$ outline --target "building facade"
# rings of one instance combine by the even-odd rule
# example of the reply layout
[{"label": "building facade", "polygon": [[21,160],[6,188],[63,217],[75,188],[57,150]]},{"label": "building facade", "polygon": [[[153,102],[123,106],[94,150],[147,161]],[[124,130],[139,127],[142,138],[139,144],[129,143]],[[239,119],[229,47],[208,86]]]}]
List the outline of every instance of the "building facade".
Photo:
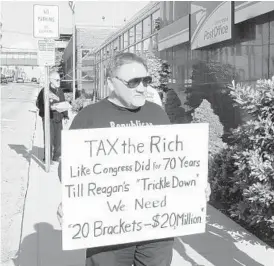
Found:
[{"label": "building facade", "polygon": [[[117,31],[118,27],[108,26],[103,26],[82,24],[78,23],[75,27],[76,37],[75,53],[76,73],[76,83],[77,89],[81,91],[84,90],[88,93],[93,93],[95,86],[95,64],[94,51],[96,47],[100,46],[103,41],[113,32]],[[72,90],[73,62],[73,43],[71,38],[69,42],[64,51],[64,74],[63,82],[68,90]]]},{"label": "building facade", "polygon": [[[254,83],[257,79],[271,78],[274,74],[274,2],[257,1],[207,2],[194,1],[190,2],[173,2],[161,2],[161,16],[163,20],[163,24],[158,36],[158,46],[161,58],[167,60],[172,67],[172,83],[168,85],[176,92],[181,104],[182,111],[188,123],[191,119],[191,112],[205,99],[209,101],[214,111],[219,117],[224,126],[225,134],[231,128],[235,128],[245,120],[246,116],[242,111],[235,107],[232,100],[228,95],[229,90],[227,85],[233,80],[245,83]],[[174,122],[180,122],[180,116],[175,115]]]},{"label": "building facade", "polygon": [[[262,78],[271,78],[274,74],[274,2],[260,1],[228,1],[224,2],[202,1],[166,1],[162,2],[151,2],[121,29],[116,32],[101,45],[96,51],[96,87],[101,98],[106,97],[108,92],[105,82],[105,71],[109,58],[119,51],[139,51],[150,50],[169,63],[172,69],[172,77],[168,86],[175,94],[180,103],[178,108],[169,108],[174,117],[173,122],[178,123],[191,121],[191,112],[205,99],[210,102],[214,111],[219,117],[227,132],[230,127],[235,127],[243,121],[244,115],[234,107],[231,99],[227,94],[227,85],[233,80],[250,83]],[[160,16],[160,29],[154,25]],[[175,102],[172,95],[171,105]]]},{"label": "building facade", "polygon": [[99,98],[105,98],[109,93],[108,88],[106,85],[106,69],[109,61],[112,56],[119,52],[127,51],[132,52],[140,52],[149,50],[157,52],[157,30],[156,23],[160,16],[160,2],[151,2],[134,16],[126,25],[117,31],[108,38],[97,48],[95,52],[96,89]]}]

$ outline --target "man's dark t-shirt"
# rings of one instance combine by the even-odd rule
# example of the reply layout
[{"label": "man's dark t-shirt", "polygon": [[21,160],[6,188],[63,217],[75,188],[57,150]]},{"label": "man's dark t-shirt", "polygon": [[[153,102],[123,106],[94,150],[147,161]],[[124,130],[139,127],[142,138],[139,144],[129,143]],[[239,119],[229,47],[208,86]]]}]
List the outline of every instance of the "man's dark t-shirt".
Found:
[{"label": "man's dark t-shirt", "polygon": [[92,105],[85,107],[74,119],[71,125],[70,129],[83,129],[96,128],[119,127],[146,126],[159,125],[163,125],[170,124],[167,114],[163,111],[161,107],[153,103],[147,101],[144,106],[133,110],[118,106],[109,101],[107,98],[106,98],[101,101]]},{"label": "man's dark t-shirt", "polygon": [[[170,120],[165,112],[161,107],[154,103],[146,101],[145,105],[137,109],[133,110],[118,106],[112,103],[106,98],[101,101],[86,107],[79,112],[74,119],[69,129],[84,129],[97,128],[120,127],[149,126],[156,125],[165,125],[170,124]],[[59,166],[58,173],[61,182],[61,163]]]}]

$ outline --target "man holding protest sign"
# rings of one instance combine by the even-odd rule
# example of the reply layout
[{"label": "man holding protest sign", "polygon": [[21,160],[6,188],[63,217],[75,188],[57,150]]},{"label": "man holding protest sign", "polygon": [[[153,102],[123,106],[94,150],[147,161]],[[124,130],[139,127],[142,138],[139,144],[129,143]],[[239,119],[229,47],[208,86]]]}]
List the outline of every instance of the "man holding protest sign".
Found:
[{"label": "man holding protest sign", "polygon": [[[74,119],[71,125],[70,129],[83,129],[117,127],[131,127],[161,125],[168,125],[170,122],[168,117],[161,107],[153,103],[146,101],[146,89],[153,79],[148,74],[146,63],[139,57],[132,53],[123,53],[115,56],[113,60],[110,64],[107,73],[107,81],[110,92],[110,96],[97,103],[85,107]],[[173,237],[168,238],[134,243],[111,246],[106,243],[106,247],[93,248],[87,249],[86,256],[86,265],[99,266],[129,266],[134,265],[141,266],[169,266],[172,260],[173,244]],[[62,209],[60,204],[58,211],[58,218],[62,221]],[[61,180],[61,168],[59,164],[59,176]]]}]

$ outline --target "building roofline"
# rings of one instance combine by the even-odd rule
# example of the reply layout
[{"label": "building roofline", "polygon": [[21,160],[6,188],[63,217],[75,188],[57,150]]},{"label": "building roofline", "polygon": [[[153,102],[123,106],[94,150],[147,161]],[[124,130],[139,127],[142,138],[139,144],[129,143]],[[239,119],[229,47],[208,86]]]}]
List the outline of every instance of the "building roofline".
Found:
[{"label": "building roofline", "polygon": [[121,27],[121,25],[116,26],[112,25],[93,24],[81,23],[76,23],[76,28],[87,28],[91,27],[96,28],[114,29],[117,28],[117,29]]},{"label": "building roofline", "polygon": [[142,20],[147,14],[152,9],[159,5],[160,5],[160,1],[152,1],[149,3],[132,17],[128,22],[117,31],[109,36],[99,47],[95,49],[95,53],[97,52],[108,43],[112,41],[117,38],[118,34],[119,35],[135,24],[136,20]]}]

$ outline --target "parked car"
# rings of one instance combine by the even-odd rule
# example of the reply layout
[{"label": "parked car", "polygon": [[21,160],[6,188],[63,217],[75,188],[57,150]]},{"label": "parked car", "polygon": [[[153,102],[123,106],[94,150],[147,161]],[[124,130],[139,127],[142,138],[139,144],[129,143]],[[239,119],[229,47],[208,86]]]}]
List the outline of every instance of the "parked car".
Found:
[{"label": "parked car", "polygon": [[8,79],[8,82],[13,82],[13,78],[14,77],[10,76],[6,78]]},{"label": "parked car", "polygon": [[7,77],[6,79],[5,75],[1,74],[1,83],[3,83],[7,84],[8,82]]},{"label": "parked car", "polygon": [[17,78],[17,83],[24,83],[24,79],[20,77]]},{"label": "parked car", "polygon": [[37,83],[37,78],[33,77],[31,80],[31,82],[33,82]]}]

